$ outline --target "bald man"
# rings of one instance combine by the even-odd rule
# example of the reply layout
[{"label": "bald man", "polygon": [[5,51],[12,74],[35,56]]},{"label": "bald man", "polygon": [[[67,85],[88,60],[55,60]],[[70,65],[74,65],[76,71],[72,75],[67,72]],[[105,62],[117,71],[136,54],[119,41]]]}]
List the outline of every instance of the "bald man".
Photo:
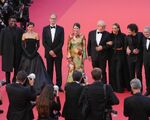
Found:
[{"label": "bald man", "polygon": [[49,20],[50,24],[44,27],[43,30],[43,45],[45,49],[45,56],[47,64],[47,71],[52,81],[53,81],[53,69],[55,64],[56,74],[56,83],[59,87],[59,91],[62,92],[63,92],[62,87],[61,89],[62,81],[62,58],[63,56],[62,49],[64,42],[64,28],[56,24],[57,20],[57,15],[55,14],[51,14]]}]

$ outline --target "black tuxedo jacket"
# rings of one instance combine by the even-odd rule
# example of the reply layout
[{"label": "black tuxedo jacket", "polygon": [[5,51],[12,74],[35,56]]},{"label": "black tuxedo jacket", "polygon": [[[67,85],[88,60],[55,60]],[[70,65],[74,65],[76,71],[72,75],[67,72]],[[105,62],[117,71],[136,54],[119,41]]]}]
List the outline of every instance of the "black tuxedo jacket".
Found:
[{"label": "black tuxedo jacket", "polygon": [[150,64],[149,59],[150,61],[150,44],[148,50],[146,46],[147,42],[147,40],[144,36],[143,41],[143,59],[144,63],[146,63]]},{"label": "black tuxedo jacket", "polygon": [[107,106],[107,108],[111,109],[112,105],[119,104],[119,101],[115,94],[114,94],[112,89],[110,85],[106,85],[106,89],[107,103],[106,107],[105,107],[105,101],[104,88],[104,84],[101,82],[94,82],[93,84],[89,85],[84,88],[80,98],[79,102],[81,105],[84,104],[84,99],[87,98],[89,105],[89,114],[88,112],[87,120],[104,120],[103,117],[104,113],[104,109],[106,108]]},{"label": "black tuxedo jacket", "polygon": [[138,93],[134,95],[129,97],[124,100],[124,115],[127,117],[129,117],[129,120],[149,120],[148,117],[150,117],[150,98],[144,96],[139,93]]},{"label": "black tuxedo jacket", "polygon": [[101,40],[99,44],[100,45],[103,47],[103,50],[98,52],[96,50],[96,46],[98,46],[96,42],[96,32],[98,31],[94,30],[90,32],[89,31],[88,40],[88,44],[87,48],[88,52],[88,56],[91,56],[92,60],[94,61],[98,59],[99,57],[106,58],[107,60],[108,54],[108,48],[109,48],[111,47],[107,45],[106,42],[110,41],[110,34],[106,31],[102,32],[102,36]]},{"label": "black tuxedo jacket", "polygon": [[83,88],[84,87],[79,84],[75,82],[71,82],[73,83],[67,83],[66,87],[65,88],[65,93],[66,93],[64,106],[62,115],[64,115],[62,116],[68,119],[77,119],[77,120],[81,118],[81,110],[79,106],[79,99]]},{"label": "black tuxedo jacket", "polygon": [[13,83],[12,84],[8,84],[6,87],[6,90],[8,95],[9,101],[9,105],[7,115],[7,119],[10,120],[33,120],[34,116],[33,118],[32,105],[31,106],[30,101],[34,101],[36,99],[36,95],[33,87],[27,87],[20,85],[22,84]]},{"label": "black tuxedo jacket", "polygon": [[43,40],[43,45],[45,49],[45,57],[48,58],[46,57],[51,57],[49,53],[50,50],[53,50],[57,57],[62,57],[63,53],[62,55],[62,49],[64,42],[64,28],[60,26],[56,25],[56,30],[54,40],[52,43],[51,31],[50,30],[50,25],[49,25],[43,28],[43,36],[42,34]]}]

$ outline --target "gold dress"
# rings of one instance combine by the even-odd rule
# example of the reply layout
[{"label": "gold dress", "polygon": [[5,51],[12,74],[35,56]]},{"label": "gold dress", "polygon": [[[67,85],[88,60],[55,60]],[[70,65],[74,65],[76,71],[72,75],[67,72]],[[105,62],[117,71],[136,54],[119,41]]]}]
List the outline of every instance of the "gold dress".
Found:
[{"label": "gold dress", "polygon": [[67,53],[67,58],[69,59],[68,66],[69,70],[68,68],[68,73],[67,82],[71,82],[73,81],[72,76],[72,74],[74,70],[78,70],[82,72],[84,72],[84,60],[86,57],[86,43],[85,36],[84,36],[81,34],[77,36],[70,35],[68,40]]}]

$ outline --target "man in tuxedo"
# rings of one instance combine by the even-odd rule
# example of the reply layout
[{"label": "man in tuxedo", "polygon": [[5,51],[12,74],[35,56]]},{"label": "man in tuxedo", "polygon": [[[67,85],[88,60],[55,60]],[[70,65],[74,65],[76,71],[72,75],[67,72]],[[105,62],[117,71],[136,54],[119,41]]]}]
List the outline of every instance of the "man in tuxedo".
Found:
[{"label": "man in tuxedo", "polygon": [[82,78],[82,73],[79,71],[75,70],[73,73],[72,78],[73,76],[73,82],[69,83],[66,84],[65,91],[65,99],[66,97],[64,105],[63,112],[62,114],[65,119],[66,120],[82,120],[81,117],[81,110],[79,106],[79,100],[83,87],[80,83],[80,82]]},{"label": "man in tuxedo", "polygon": [[34,83],[34,81],[33,79],[27,80],[29,81],[29,85],[28,87],[24,86],[24,82],[25,83],[27,78],[27,74],[23,71],[19,71],[17,74],[16,79],[16,83],[9,84],[6,86],[6,90],[8,97],[9,101],[9,105],[7,115],[7,119],[10,120],[33,120],[34,117],[33,116],[32,108],[33,106],[30,102],[35,100],[36,99],[36,95],[35,91],[33,87]]},{"label": "man in tuxedo", "polygon": [[22,35],[24,31],[18,27],[16,25],[16,18],[15,16],[11,16],[9,19],[9,26],[5,28],[1,31],[0,38],[0,54],[2,57],[2,72],[3,70],[6,74],[6,82],[9,83],[10,83],[10,74],[13,70],[14,67],[14,76],[13,81],[15,82],[16,75],[18,71],[18,68],[20,63],[22,51],[22,43],[21,45],[22,39]]},{"label": "man in tuxedo", "polygon": [[119,100],[115,94],[114,93],[111,86],[110,85],[106,85],[105,90],[104,89],[104,83],[100,80],[102,80],[102,70],[99,68],[94,68],[91,73],[92,77],[94,81],[91,85],[85,86],[85,87],[82,92],[81,95],[79,102],[80,104],[84,104],[84,98],[86,98],[88,102],[89,110],[86,117],[87,119],[88,120],[106,120],[104,111],[107,109],[110,111],[112,110],[112,105],[119,104]]},{"label": "man in tuxedo", "polygon": [[89,32],[88,39],[88,44],[87,48],[88,52],[88,56],[89,60],[92,60],[92,64],[93,68],[96,67],[101,68],[102,70],[102,76],[103,76],[102,80],[105,84],[107,82],[106,79],[106,63],[108,56],[108,50],[112,44],[112,41],[111,43],[109,36],[110,38],[110,34],[106,31],[105,30],[105,26],[106,26],[105,22],[100,20],[101,21],[98,21],[97,25],[97,29]]},{"label": "man in tuxedo", "polygon": [[144,95],[148,96],[150,93],[150,27],[145,27],[143,33],[144,33],[143,44],[143,59],[145,71],[146,81],[146,85],[147,89],[146,87],[146,93]]},{"label": "man in tuxedo", "polygon": [[58,25],[56,25],[57,18],[56,14],[51,14],[50,17],[50,25],[47,26],[43,28],[43,45],[45,49],[45,56],[47,63],[47,71],[52,81],[53,81],[53,69],[55,64],[56,74],[56,83],[59,87],[59,91],[62,92],[63,92],[63,89],[61,88],[62,82],[62,59],[63,55],[62,53],[62,49],[64,42],[64,28]]},{"label": "man in tuxedo", "polygon": [[142,82],[142,72],[143,56],[143,45],[142,47],[143,34],[140,32],[138,32],[138,26],[135,24],[129,24],[127,27],[128,32],[128,36],[126,38],[126,50],[128,63],[129,71],[130,80],[134,79],[135,77],[141,80]]},{"label": "man in tuxedo", "polygon": [[141,81],[139,79],[135,78],[136,79],[131,80],[130,84],[133,95],[134,96],[127,97],[124,101],[124,115],[130,119],[128,120],[149,120],[148,116],[149,118],[150,116],[150,98],[147,97],[142,95],[141,92],[142,84],[141,86]]}]

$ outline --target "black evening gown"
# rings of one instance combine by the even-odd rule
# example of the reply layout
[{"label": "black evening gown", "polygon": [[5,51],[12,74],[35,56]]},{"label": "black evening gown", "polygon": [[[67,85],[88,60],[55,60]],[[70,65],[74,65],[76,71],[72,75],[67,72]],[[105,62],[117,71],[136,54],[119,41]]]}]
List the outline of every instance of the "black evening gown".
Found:
[{"label": "black evening gown", "polygon": [[45,67],[43,61],[41,57],[37,51],[39,47],[39,40],[34,39],[30,38],[26,39],[22,42],[23,51],[24,51],[22,56],[19,68],[19,70],[23,70],[27,72],[27,74],[34,73],[36,75],[35,84],[34,86],[37,93],[37,94],[40,93],[40,92],[42,88],[45,84],[49,84],[51,83]]}]

